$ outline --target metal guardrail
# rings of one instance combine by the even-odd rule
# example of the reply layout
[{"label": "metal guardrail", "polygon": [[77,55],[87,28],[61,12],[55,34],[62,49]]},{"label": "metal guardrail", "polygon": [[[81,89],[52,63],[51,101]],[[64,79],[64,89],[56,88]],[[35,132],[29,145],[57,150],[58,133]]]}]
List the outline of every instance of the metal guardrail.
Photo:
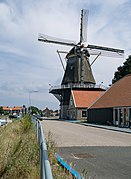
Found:
[{"label": "metal guardrail", "polygon": [[39,145],[40,151],[40,179],[53,179],[52,174],[50,163],[48,158],[48,154],[47,149],[46,142],[43,131],[41,123],[36,117],[33,121],[35,120],[36,128],[36,132]]},{"label": "metal guardrail", "polygon": [[[39,144],[40,152],[40,179],[53,179],[52,174],[50,163],[48,158],[48,154],[47,149],[46,142],[43,131],[41,123],[37,117],[33,117],[32,120],[35,125],[35,127],[37,138]],[[74,178],[79,179],[84,179],[84,177],[80,176],[80,174],[72,168],[61,158],[60,157],[56,152],[55,155],[55,156],[57,160],[65,169],[71,173]]]}]

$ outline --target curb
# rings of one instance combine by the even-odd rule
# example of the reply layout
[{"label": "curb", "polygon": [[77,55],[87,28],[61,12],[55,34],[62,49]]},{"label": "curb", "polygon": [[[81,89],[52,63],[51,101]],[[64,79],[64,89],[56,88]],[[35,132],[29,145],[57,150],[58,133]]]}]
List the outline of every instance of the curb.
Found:
[{"label": "curb", "polygon": [[110,130],[120,132],[131,134],[131,131],[122,130],[115,128],[117,129],[113,128],[109,128],[105,126],[101,126],[97,125],[99,126],[89,124],[87,123],[88,124],[80,123],[79,124],[86,126],[100,128]]}]

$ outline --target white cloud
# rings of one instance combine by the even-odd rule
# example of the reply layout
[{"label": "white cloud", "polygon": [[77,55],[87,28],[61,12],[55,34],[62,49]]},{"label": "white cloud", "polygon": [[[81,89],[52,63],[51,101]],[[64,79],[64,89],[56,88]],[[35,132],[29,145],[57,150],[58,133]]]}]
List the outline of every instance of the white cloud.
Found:
[{"label": "white cloud", "polygon": [[[30,0],[31,1],[24,0],[20,1],[16,0],[7,0],[5,1],[0,1],[0,34],[1,38],[0,47],[0,57],[1,65],[0,69],[1,75],[0,92],[0,97],[1,105],[6,105],[10,104],[14,105],[23,103],[28,104],[28,99],[24,96],[31,90],[37,89],[41,92],[33,95],[33,102],[40,107],[43,108],[48,105],[53,108],[58,107],[58,101],[50,94],[48,94],[49,84],[59,85],[61,83],[63,72],[60,62],[56,53],[56,49],[63,50],[69,50],[69,47],[46,44],[38,42],[38,33],[42,33],[56,37],[61,38],[79,41],[80,9],[84,8],[89,9],[88,30],[88,44],[95,44],[103,46],[108,46],[118,48],[126,49],[126,54],[125,59],[131,52],[130,42],[131,38],[131,21],[130,23],[131,15],[131,2],[128,0],[105,1],[99,0],[94,1],[90,0],[77,1],[69,0],[66,1],[62,0],[36,0],[38,1]],[[114,73],[118,66],[123,63],[124,59],[118,59],[104,58],[100,57],[93,66],[93,70],[97,83],[103,81],[105,85],[110,84]],[[12,98],[8,99],[11,93]]]}]

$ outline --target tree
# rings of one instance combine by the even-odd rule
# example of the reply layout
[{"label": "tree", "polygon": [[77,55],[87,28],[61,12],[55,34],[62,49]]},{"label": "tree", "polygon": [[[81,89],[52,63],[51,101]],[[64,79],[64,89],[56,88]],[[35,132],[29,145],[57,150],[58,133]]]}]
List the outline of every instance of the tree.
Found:
[{"label": "tree", "polygon": [[4,112],[2,105],[0,108],[0,114],[3,114]]},{"label": "tree", "polygon": [[128,74],[131,74],[131,55],[130,55],[123,64],[123,66],[119,66],[117,69],[117,70],[114,75],[114,77],[112,81],[112,83],[114,83]]},{"label": "tree", "polygon": [[31,112],[31,114],[39,114],[40,112],[40,111],[37,107],[33,106],[30,106],[29,109]]}]

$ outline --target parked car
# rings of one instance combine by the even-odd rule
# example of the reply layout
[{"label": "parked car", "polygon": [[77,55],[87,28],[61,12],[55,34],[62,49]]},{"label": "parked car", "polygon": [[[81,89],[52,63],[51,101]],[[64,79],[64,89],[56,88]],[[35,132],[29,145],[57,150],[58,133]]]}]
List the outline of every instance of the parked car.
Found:
[{"label": "parked car", "polygon": [[17,116],[18,115],[9,115],[10,120],[11,119],[15,118],[16,120]]},{"label": "parked car", "polygon": [[2,126],[6,124],[7,124],[7,120],[5,119],[0,119],[0,126]]}]

